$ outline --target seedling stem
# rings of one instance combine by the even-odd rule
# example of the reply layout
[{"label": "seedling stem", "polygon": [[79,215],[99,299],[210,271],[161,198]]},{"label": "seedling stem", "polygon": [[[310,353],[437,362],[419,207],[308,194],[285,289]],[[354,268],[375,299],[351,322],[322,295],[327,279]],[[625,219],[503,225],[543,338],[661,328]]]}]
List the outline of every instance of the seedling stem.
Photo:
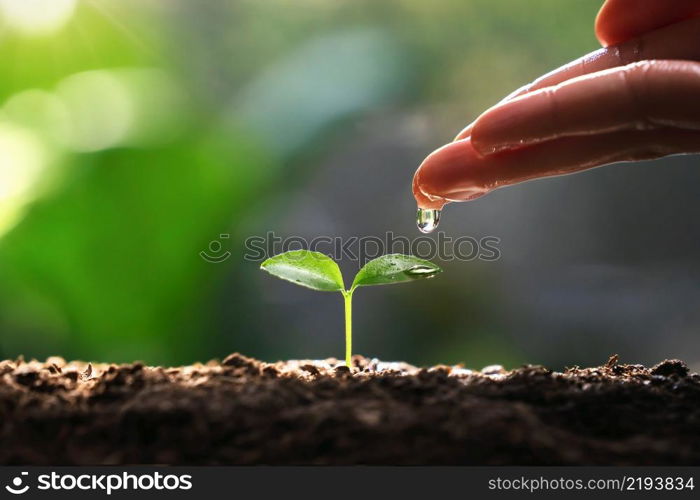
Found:
[{"label": "seedling stem", "polygon": [[344,299],[345,325],[345,364],[351,369],[352,343],[352,296],[357,287],[364,286],[401,283],[431,277],[441,272],[440,268],[431,262],[408,255],[394,254],[385,255],[369,262],[357,273],[349,289],[345,288],[343,277],[339,267],[331,258],[321,253],[305,250],[295,250],[269,258],[260,265],[262,269],[277,277],[314,290],[329,292],[340,292]]}]

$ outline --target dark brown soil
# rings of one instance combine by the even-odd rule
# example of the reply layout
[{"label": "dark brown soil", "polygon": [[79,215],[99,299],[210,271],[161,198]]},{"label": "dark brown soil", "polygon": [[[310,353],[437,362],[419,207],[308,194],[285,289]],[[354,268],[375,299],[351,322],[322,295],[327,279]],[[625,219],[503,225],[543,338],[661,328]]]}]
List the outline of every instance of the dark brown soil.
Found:
[{"label": "dark brown soil", "polygon": [[44,362],[0,361],[0,464],[113,464],[136,463],[201,464],[700,464],[700,375],[689,374],[685,363],[666,360],[652,368],[618,363],[615,356],[602,367],[555,372],[532,365],[511,371],[492,366],[478,372],[443,365],[422,370],[402,363],[383,363],[356,356],[353,372],[333,360],[265,363],[234,354],[222,361],[176,368],[70,363],[54,357]]}]

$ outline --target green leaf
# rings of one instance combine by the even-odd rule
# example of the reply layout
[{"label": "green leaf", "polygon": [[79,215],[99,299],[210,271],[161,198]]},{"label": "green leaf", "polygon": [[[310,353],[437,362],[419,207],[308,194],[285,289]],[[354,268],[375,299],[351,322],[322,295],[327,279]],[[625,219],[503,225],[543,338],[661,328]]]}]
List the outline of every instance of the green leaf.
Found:
[{"label": "green leaf", "polygon": [[400,254],[388,254],[371,261],[366,264],[358,273],[355,277],[352,287],[375,285],[399,283],[424,278],[429,278],[434,276],[443,270],[429,261],[417,258],[412,256]]},{"label": "green leaf", "polygon": [[320,291],[344,291],[344,284],[341,272],[337,264],[329,257],[321,253],[305,250],[296,250],[277,255],[268,259],[261,264],[262,269],[277,277],[297,284],[309,288]]}]

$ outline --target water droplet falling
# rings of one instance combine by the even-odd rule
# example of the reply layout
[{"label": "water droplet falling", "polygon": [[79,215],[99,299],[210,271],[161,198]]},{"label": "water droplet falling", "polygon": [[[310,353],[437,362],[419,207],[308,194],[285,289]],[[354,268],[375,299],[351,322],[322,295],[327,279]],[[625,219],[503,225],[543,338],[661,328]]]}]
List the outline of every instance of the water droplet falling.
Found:
[{"label": "water droplet falling", "polygon": [[440,218],[441,211],[436,209],[426,209],[418,208],[417,213],[417,225],[419,230],[424,233],[429,233],[433,231],[438,226]]}]

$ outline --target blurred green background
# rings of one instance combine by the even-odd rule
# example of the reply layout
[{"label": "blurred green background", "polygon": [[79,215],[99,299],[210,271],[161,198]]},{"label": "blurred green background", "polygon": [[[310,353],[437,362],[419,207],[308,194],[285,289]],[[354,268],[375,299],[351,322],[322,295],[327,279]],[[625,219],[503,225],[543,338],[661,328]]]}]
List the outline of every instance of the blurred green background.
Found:
[{"label": "blurred green background", "polygon": [[[0,0],[0,355],[44,358],[49,355],[113,362],[188,363],[239,351],[265,360],[342,356],[342,297],[312,292],[270,279],[242,258],[245,238],[252,235],[349,236],[383,235],[387,231],[416,238],[410,180],[421,159],[504,95],[549,70],[598,47],[591,28],[599,3],[591,0],[234,0],[230,1],[142,0]],[[697,160],[689,157],[592,172],[513,187],[468,204],[448,207],[441,228],[451,235],[499,236],[502,258],[496,262],[447,262],[441,278],[408,286],[360,290],[355,299],[355,347],[362,354],[423,364],[464,362],[472,368],[490,364],[546,363],[554,367],[602,362],[615,351],[627,362],[652,362],[669,355],[697,363],[697,257]],[[232,254],[219,264],[204,261],[198,253],[213,249]],[[357,262],[341,262],[348,275],[357,269]]]}]

